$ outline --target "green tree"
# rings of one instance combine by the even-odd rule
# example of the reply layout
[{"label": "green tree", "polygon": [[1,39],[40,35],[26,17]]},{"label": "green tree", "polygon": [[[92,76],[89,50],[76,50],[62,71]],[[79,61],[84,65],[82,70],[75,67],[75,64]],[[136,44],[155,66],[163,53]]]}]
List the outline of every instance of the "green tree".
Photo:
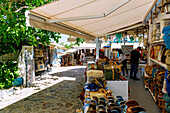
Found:
[{"label": "green tree", "polygon": [[62,44],[65,48],[70,49],[71,49],[72,46],[77,45],[79,46],[81,42],[82,43],[86,41],[82,38],[76,38],[76,42],[75,43],[71,42],[70,44],[64,44],[64,42],[60,43],[61,46]]},{"label": "green tree", "polygon": [[[16,50],[21,49],[22,45],[32,45],[36,46],[37,44],[41,43],[45,45],[50,43],[50,38],[53,38],[58,44],[59,38],[61,38],[60,33],[53,32],[35,28],[26,26],[25,20],[26,21],[25,15],[25,11],[28,10],[30,10],[37,7],[51,2],[56,0],[0,0],[0,56],[5,54],[10,53],[16,52]],[[81,42],[76,42],[76,44],[79,44]]]}]

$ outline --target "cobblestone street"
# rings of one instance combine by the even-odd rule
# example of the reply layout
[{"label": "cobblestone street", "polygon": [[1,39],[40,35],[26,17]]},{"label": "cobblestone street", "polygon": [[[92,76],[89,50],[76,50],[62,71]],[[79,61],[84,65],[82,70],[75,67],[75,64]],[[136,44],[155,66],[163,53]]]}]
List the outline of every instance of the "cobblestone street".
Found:
[{"label": "cobblestone street", "polygon": [[[77,99],[77,95],[78,97],[84,85],[84,78],[85,66],[72,66],[68,67],[61,67],[57,69],[59,71],[57,73],[53,73],[51,76],[51,78],[57,78],[55,77],[61,78],[65,77],[66,78],[62,81],[47,88],[33,94],[32,95],[25,98],[8,106],[3,109],[0,110],[0,113],[75,113],[76,109],[78,108],[82,108],[82,106],[81,101]],[[0,104],[3,104],[2,101]]]}]

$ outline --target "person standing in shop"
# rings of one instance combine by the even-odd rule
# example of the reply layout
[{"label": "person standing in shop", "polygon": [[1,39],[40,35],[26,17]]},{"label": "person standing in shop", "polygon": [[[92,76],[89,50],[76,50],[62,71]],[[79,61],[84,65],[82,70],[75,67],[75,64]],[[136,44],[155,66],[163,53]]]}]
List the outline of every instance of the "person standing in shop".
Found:
[{"label": "person standing in shop", "polygon": [[[131,51],[130,56],[130,62],[131,68],[130,75],[130,79],[134,78],[132,79],[135,80],[140,80],[140,79],[136,77],[137,72],[138,72],[139,58],[141,58],[141,55],[139,51],[141,51],[141,47],[137,47],[137,49]],[[134,76],[131,75],[134,73]]]},{"label": "person standing in shop", "polygon": [[126,56],[125,54],[124,54],[122,50],[119,50],[120,57],[119,55],[118,61],[119,61],[123,64],[122,68],[123,74],[124,77],[125,75],[125,71],[126,73],[126,77],[128,77],[127,61]]}]

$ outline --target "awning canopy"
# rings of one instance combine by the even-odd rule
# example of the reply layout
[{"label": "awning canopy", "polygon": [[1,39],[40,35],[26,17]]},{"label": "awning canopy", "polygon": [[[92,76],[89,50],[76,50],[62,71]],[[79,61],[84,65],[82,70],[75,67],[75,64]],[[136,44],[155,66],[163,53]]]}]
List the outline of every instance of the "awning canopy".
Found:
[{"label": "awning canopy", "polygon": [[65,52],[67,53],[73,53],[79,50],[77,49],[70,49]]},{"label": "awning canopy", "polygon": [[[70,42],[76,42],[76,38],[78,37],[72,37],[74,36],[67,38],[67,41]],[[94,41],[85,39],[84,41],[87,43],[94,43]]]},{"label": "awning canopy", "polygon": [[38,28],[47,30],[61,33],[71,35],[77,37],[86,39],[90,40],[94,40],[96,37],[100,37],[109,34],[114,33],[118,30],[122,30],[122,28],[124,28],[131,27],[134,25],[138,26],[138,23],[141,27],[142,25],[142,21],[148,13],[148,11],[154,2],[156,0],[57,0],[57,1],[38,7],[26,13],[27,21],[27,25]]}]

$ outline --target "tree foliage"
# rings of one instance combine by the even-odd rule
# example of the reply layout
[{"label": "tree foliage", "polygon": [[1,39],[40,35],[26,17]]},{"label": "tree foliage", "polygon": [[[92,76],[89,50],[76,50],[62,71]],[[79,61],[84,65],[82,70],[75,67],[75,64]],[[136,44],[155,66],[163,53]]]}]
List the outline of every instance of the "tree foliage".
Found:
[{"label": "tree foliage", "polygon": [[43,44],[49,44],[50,42],[50,38],[53,38],[57,43],[58,41],[58,39],[61,38],[60,34],[58,33],[53,32],[39,29],[26,26],[25,20],[26,21],[25,15],[25,11],[28,10],[32,9],[38,6],[43,5],[47,3],[52,2],[52,0],[1,0],[0,9],[0,25],[1,23],[0,32],[0,55],[4,55],[3,54],[16,52],[22,45],[36,45],[41,42]]},{"label": "tree foliage", "polygon": [[17,63],[12,63],[14,62],[10,61],[8,62],[4,65],[5,64],[0,63],[0,89],[6,88],[10,88],[13,84],[12,82],[13,82],[15,78],[19,77],[19,75],[18,70],[19,70],[17,66]]},{"label": "tree foliage", "polygon": [[[50,43],[50,38],[53,38],[58,44],[59,38],[61,38],[60,33],[53,32],[35,28],[26,26],[26,22],[25,13],[26,10],[29,10],[48,3],[55,1],[56,0],[0,0],[0,43],[0,56],[4,54],[16,52],[16,50],[20,49],[22,46],[23,45],[32,45],[36,46],[37,44],[41,43],[45,45]],[[76,42],[77,44],[80,42]]]},{"label": "tree foliage", "polygon": [[72,46],[76,45],[80,46],[80,43],[83,43],[85,40],[82,38],[76,38],[76,42],[75,43],[71,42],[70,44],[64,44],[64,42],[60,43],[61,46],[62,44],[65,48],[70,49],[72,48]]}]

